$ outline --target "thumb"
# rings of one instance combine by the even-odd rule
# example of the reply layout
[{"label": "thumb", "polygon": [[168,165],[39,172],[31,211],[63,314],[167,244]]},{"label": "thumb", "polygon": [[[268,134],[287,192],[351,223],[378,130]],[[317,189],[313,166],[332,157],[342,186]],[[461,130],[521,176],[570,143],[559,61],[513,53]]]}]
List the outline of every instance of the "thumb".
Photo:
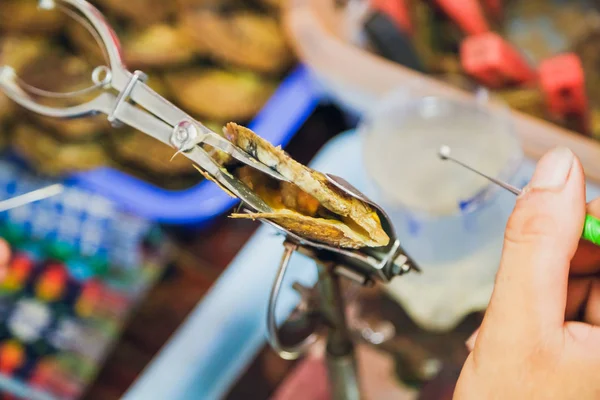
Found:
[{"label": "thumb", "polygon": [[568,148],[556,148],[541,158],[529,184],[518,198],[506,229],[502,256],[494,290],[486,316],[486,323],[501,329],[508,323],[518,329],[524,328],[529,333],[550,327],[562,327],[564,322],[570,261],[576,251],[582,231],[585,215],[585,180],[580,162]]}]

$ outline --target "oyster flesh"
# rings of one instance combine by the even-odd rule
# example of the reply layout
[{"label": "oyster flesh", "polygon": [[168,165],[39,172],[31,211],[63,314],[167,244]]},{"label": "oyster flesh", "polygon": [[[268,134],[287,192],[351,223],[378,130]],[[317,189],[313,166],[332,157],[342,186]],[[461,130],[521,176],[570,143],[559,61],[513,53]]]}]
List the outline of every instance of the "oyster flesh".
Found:
[{"label": "oyster flesh", "polygon": [[268,204],[274,211],[267,213],[233,214],[234,218],[266,219],[275,222],[284,228],[305,238],[335,246],[350,248],[375,247],[386,246],[389,242],[389,237],[383,229],[377,212],[365,202],[350,196],[329,182],[326,176],[295,161],[280,148],[274,146],[248,129],[234,123],[228,123],[224,129],[225,137],[259,161],[277,171],[292,183],[278,181],[247,166],[238,169],[234,174]]}]

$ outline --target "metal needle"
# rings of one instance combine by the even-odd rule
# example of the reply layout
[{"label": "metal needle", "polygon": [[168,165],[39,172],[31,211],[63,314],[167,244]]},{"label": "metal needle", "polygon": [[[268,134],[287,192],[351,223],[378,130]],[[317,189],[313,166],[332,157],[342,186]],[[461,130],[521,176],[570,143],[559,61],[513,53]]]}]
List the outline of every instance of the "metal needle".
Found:
[{"label": "metal needle", "polygon": [[451,148],[445,145],[440,148],[438,153],[439,157],[443,160],[449,160],[463,167],[468,169],[477,174],[485,178],[499,186],[509,191],[518,196],[522,193],[522,190],[515,187],[509,184],[494,178],[483,173],[456,159],[451,156]]},{"label": "metal needle", "polygon": [[49,186],[26,193],[0,202],[0,212],[2,212],[25,205],[31,203],[51,197],[56,195],[60,193],[64,190],[64,186],[61,184],[55,184]]},{"label": "metal needle", "polygon": [[[521,195],[522,190],[486,175],[457,160],[450,156],[450,147],[446,146],[442,146],[439,151],[439,157],[443,160],[449,160],[470,170],[475,173],[476,173],[516,195]],[[600,219],[596,218],[588,213],[585,218],[582,235],[582,238],[590,242],[600,246]]]}]

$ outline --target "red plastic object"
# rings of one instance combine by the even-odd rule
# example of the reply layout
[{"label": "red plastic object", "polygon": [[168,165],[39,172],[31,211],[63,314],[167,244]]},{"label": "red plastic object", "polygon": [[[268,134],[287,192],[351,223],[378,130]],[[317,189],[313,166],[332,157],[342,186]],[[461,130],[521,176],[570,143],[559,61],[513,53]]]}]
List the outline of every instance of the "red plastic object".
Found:
[{"label": "red plastic object", "polygon": [[583,131],[587,131],[588,125],[588,103],[585,86],[585,77],[583,68],[580,59],[576,54],[570,53],[549,58],[543,61],[539,67],[540,87],[544,95],[548,110],[551,116],[558,118],[575,118],[580,122],[580,127]]},{"label": "red plastic object", "polygon": [[536,77],[536,72],[519,52],[499,35],[492,32],[482,34],[468,37],[461,43],[460,52],[461,64],[466,73],[473,77],[489,88],[499,88],[506,85],[523,84],[533,81]]},{"label": "red plastic object", "polygon": [[405,0],[371,0],[371,7],[376,10],[387,15],[389,17],[395,22],[402,31],[411,35],[413,34],[413,28],[411,18]]},{"label": "red plastic object", "polygon": [[476,35],[490,31],[490,28],[485,16],[479,0],[436,0],[437,5],[441,8],[448,17],[454,21],[465,34],[470,35]]}]

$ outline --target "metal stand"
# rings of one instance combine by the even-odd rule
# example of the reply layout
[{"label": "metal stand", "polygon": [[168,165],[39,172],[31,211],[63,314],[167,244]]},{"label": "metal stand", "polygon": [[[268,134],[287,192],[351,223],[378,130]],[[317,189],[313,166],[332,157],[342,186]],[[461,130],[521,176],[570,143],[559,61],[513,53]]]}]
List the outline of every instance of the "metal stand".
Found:
[{"label": "metal stand", "polygon": [[[353,341],[347,324],[345,312],[345,305],[340,286],[340,278],[335,272],[333,263],[316,262],[319,272],[319,280],[317,284],[319,292],[318,311],[328,328],[326,352],[328,373],[334,400],[361,400]],[[286,241],[285,249],[271,293],[267,315],[268,335],[269,345],[284,359],[293,360],[302,355],[317,338],[316,332],[312,334],[299,344],[292,347],[286,347],[279,340],[275,318],[275,308],[283,280],[291,257],[297,246]]]},{"label": "metal stand", "polygon": [[283,345],[279,339],[275,315],[276,305],[283,281],[286,272],[292,255],[298,247],[294,244],[285,241],[284,246],[285,249],[278,270],[276,278],[272,287],[269,302],[267,313],[267,340],[274,351],[282,358],[286,360],[294,360],[301,356],[307,350],[309,346],[315,342],[317,338],[317,334],[313,333],[302,342],[296,346],[290,347]]},{"label": "metal stand", "polygon": [[319,279],[318,286],[321,299],[321,311],[328,324],[328,331],[326,351],[327,355],[327,367],[332,390],[333,400],[360,400],[361,397],[357,373],[357,368],[354,350],[354,346],[346,320],[345,305],[340,286],[340,277],[334,273],[332,266],[316,264],[319,270]]}]

